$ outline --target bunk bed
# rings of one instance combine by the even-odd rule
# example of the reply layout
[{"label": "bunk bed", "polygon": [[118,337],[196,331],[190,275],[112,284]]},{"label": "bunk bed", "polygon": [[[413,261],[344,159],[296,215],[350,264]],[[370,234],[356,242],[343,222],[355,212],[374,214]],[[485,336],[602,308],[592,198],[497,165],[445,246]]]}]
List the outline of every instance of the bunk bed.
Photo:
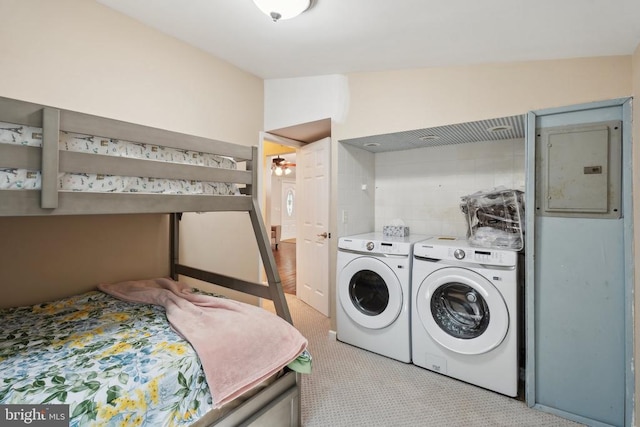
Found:
[{"label": "bunk bed", "polygon": [[[27,216],[127,214],[169,214],[170,277],[151,280],[100,285],[103,292],[98,290],[39,305],[11,309],[12,318],[2,318],[4,326],[16,322],[34,312],[63,316],[67,325],[70,318],[121,316],[120,325],[130,322],[128,316],[134,311],[141,311],[143,319],[165,312],[154,305],[136,305],[135,298],[113,299],[123,288],[117,286],[151,286],[152,290],[160,288],[196,304],[209,305],[225,300],[204,292],[188,289],[178,281],[183,276],[221,286],[272,301],[279,321],[291,328],[292,322],[271,249],[270,238],[263,223],[256,194],[258,155],[257,148],[228,143],[12,99],[0,97],[0,217]],[[183,212],[223,212],[248,212],[265,271],[268,285],[248,281],[182,264],[179,258],[179,234],[181,217]],[[278,367],[266,380],[220,408],[215,404],[192,424],[197,426],[268,425],[300,425],[300,373],[290,368],[299,360],[294,357],[287,365]],[[185,396],[192,392],[191,402],[204,401],[203,378],[208,377],[200,372],[177,378]],[[90,412],[95,416],[99,409],[84,401],[69,412],[86,416]],[[59,324],[49,334],[46,323],[38,326],[43,342],[60,332]],[[58,344],[75,334],[85,338],[95,332],[97,327],[89,325],[89,331],[68,332]],[[75,390],[98,388],[90,379],[80,379]],[[118,387],[105,390],[107,402],[114,406]],[[54,387],[47,401],[53,405],[63,389]],[[190,346],[179,343],[170,345],[175,353],[184,353]],[[164,334],[139,325],[137,329],[146,331],[145,337]],[[3,358],[2,344],[7,335],[0,337],[0,362]],[[42,386],[38,379],[22,388]],[[165,421],[155,419],[153,425],[160,425]],[[0,403],[4,391],[0,383]],[[136,337],[135,344],[139,345],[142,338]],[[168,324],[163,324],[166,331],[171,332]],[[246,165],[241,171],[238,164]]]}]

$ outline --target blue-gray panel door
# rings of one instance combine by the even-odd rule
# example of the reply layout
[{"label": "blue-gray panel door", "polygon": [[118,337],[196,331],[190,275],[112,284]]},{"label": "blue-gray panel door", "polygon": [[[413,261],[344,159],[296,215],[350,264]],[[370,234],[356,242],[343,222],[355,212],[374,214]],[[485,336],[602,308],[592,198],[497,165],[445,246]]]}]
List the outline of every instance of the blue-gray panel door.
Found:
[{"label": "blue-gray panel door", "polygon": [[[530,322],[533,318],[533,363],[527,366],[532,368],[534,384],[528,386],[528,402],[536,407],[562,416],[593,425],[625,426],[626,382],[628,355],[625,345],[627,314],[625,296],[628,292],[625,275],[624,219],[569,218],[531,214],[528,218],[533,220],[533,254],[527,253],[528,268],[533,268],[533,275],[527,274],[527,290],[534,298],[527,300],[527,307],[534,314],[526,316]],[[616,106],[542,115],[536,117],[536,128],[599,122],[610,120],[623,120],[622,107]],[[537,210],[540,200],[528,205]],[[530,157],[528,166],[534,166]]]},{"label": "blue-gray panel door", "polygon": [[622,234],[622,220],[609,220],[538,217],[536,221],[536,299],[535,316],[536,344],[535,348],[536,372],[536,400],[538,404],[616,426],[624,426],[625,402],[625,368],[624,341],[625,327]]}]

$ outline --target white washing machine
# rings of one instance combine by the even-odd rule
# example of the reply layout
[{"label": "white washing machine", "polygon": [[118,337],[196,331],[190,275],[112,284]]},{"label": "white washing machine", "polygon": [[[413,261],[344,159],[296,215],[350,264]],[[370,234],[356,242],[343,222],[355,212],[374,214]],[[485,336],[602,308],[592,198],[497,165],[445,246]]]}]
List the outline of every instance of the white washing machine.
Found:
[{"label": "white washing machine", "polygon": [[385,236],[381,233],[369,233],[340,238],[338,243],[337,266],[337,300],[336,305],[337,337],[339,341],[407,363],[411,362],[410,321],[411,279],[412,248],[415,241],[423,240],[426,236],[394,237]]},{"label": "white washing machine", "polygon": [[469,383],[513,397],[517,396],[518,384],[518,295],[517,252],[506,250],[473,247],[463,238],[432,237],[424,241],[416,243],[414,247],[412,295],[412,359],[414,364]]}]

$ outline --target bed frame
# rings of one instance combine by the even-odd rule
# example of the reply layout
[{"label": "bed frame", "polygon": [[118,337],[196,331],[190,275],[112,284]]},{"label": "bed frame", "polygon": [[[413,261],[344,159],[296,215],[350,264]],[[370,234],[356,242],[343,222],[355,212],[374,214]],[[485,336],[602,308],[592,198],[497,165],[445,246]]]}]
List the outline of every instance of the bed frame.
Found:
[{"label": "bed frame", "polygon": [[[276,313],[290,323],[292,322],[271,248],[270,240],[263,222],[256,193],[258,180],[257,167],[259,161],[257,148],[228,143],[21,101],[0,97],[0,121],[43,128],[42,148],[0,143],[0,168],[40,170],[42,174],[42,190],[0,190],[0,216],[33,216],[154,213],[170,215],[170,271],[173,278],[183,275],[273,301]],[[211,212],[227,211],[248,212],[262,261],[266,271],[268,286],[183,265],[179,260],[179,223],[182,212]],[[147,177],[233,183],[241,186],[241,195],[218,196],[201,194],[191,195],[132,193],[98,193],[59,191],[57,185],[59,172],[87,173],[139,177]],[[58,143],[60,130],[76,133],[227,156],[246,164],[246,170],[233,170],[59,150]],[[240,425],[301,426],[300,395],[300,374],[289,371],[272,384],[215,422],[208,421],[206,416],[194,425],[236,426]]]}]

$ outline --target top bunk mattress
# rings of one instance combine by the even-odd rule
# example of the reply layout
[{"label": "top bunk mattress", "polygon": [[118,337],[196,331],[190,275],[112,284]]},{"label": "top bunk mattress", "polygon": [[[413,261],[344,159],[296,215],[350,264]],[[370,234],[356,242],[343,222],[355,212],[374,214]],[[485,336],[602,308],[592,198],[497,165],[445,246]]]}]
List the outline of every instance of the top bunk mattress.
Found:
[{"label": "top bunk mattress", "polygon": [[256,206],[255,190],[258,179],[258,147],[217,140],[13,99],[0,97],[0,216],[29,216],[197,212],[234,211],[252,212]]},{"label": "top bunk mattress", "polygon": [[[213,154],[122,140],[104,137],[60,131],[58,143],[60,150],[155,161],[227,169],[237,169],[237,163],[231,158]],[[197,194],[220,195],[239,195],[238,185],[233,183],[207,182],[196,180],[111,175],[92,173],[58,173],[58,190],[63,191],[113,192],[147,193],[158,194]],[[42,147],[43,128],[4,122],[0,122],[0,143],[37,147]],[[40,190],[42,186],[42,171],[17,168],[0,168],[0,189],[21,190]]]}]

